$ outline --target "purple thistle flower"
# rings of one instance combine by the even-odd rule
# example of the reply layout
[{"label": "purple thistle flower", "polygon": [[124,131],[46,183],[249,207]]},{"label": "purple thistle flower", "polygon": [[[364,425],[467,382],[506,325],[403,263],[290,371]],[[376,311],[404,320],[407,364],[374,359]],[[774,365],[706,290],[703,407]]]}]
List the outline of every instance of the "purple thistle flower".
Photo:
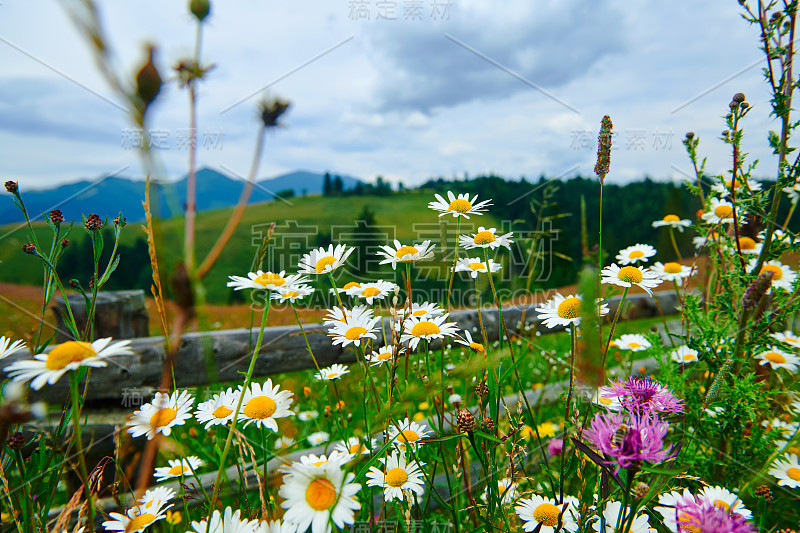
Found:
[{"label": "purple thistle flower", "polygon": [[606,394],[607,397],[618,397],[623,406],[634,413],[644,414],[642,413],[653,412],[681,413],[685,410],[682,401],[676,398],[669,389],[649,378],[644,378],[633,375],[626,380],[609,383],[609,390]]},{"label": "purple thistle flower", "polygon": [[725,509],[717,506],[703,499],[687,499],[681,503],[676,504],[675,509],[678,531],[690,531],[694,533],[751,533],[755,531],[751,523],[744,517],[738,514],[729,512]]},{"label": "purple thistle flower", "polygon": [[644,462],[655,464],[670,458],[671,446],[665,445],[664,441],[668,428],[668,423],[662,421],[655,415],[647,413],[641,415],[617,413],[597,413],[592,421],[591,427],[583,431],[586,439],[608,458],[607,465],[616,464],[623,468],[638,467]]},{"label": "purple thistle flower", "polygon": [[547,449],[550,456],[556,457],[561,455],[563,450],[563,440],[558,438],[554,438],[549,441]]}]

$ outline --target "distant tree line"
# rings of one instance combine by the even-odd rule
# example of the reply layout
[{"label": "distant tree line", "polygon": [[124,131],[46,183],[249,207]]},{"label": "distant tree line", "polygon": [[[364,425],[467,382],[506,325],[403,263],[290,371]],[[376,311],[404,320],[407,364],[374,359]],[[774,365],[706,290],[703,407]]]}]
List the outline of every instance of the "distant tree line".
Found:
[{"label": "distant tree line", "polygon": [[353,187],[349,189],[345,188],[344,183],[341,177],[337,175],[331,176],[330,173],[326,172],[323,179],[323,196],[330,197],[355,196],[387,196],[393,193],[390,183],[385,180],[382,176],[377,176],[375,183],[365,183],[360,181]]}]

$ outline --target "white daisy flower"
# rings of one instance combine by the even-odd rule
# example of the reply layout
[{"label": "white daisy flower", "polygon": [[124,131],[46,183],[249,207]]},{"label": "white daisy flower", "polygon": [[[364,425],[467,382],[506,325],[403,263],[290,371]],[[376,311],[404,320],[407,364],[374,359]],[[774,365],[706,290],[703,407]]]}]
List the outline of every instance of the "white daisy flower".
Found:
[{"label": "white daisy flower", "polygon": [[306,531],[310,526],[314,533],[330,533],[333,525],[341,529],[354,523],[354,512],[360,509],[362,505],[353,498],[361,488],[361,484],[353,483],[356,475],[342,471],[339,464],[329,462],[319,466],[292,463],[290,475],[284,478],[284,482],[278,493],[284,500],[280,506],[287,510],[283,518],[284,522],[296,524],[298,531]]},{"label": "white daisy flower", "polygon": [[[317,467],[324,465],[332,467],[340,468],[352,459],[350,453],[343,453],[334,449],[327,457],[325,454],[318,456],[312,453],[301,456],[299,463],[293,463],[279,467],[279,472],[285,473],[289,477],[296,470],[292,467],[296,464]],[[323,440],[327,443],[328,433],[324,433],[314,440],[318,441]]]},{"label": "white daisy flower", "polygon": [[[730,202],[722,200],[722,201],[715,197],[712,197],[710,203],[709,210],[703,214],[701,218],[710,225],[725,224],[731,224],[734,222],[733,215],[733,206]],[[740,213],[736,213],[741,217]]]},{"label": "white daisy flower", "polygon": [[795,347],[800,347],[800,338],[792,330],[786,330],[782,332],[771,333],[771,337],[780,342],[788,344]]},{"label": "white daisy flower", "polygon": [[607,386],[602,386],[592,394],[591,400],[594,404],[602,406],[611,411],[619,411],[621,408],[621,402],[619,396],[612,396],[614,390]]},{"label": "white daisy flower", "polygon": [[269,522],[265,521],[259,522],[255,528],[253,533],[297,533],[297,526],[281,520],[274,520]]},{"label": "white daisy flower", "polygon": [[191,476],[200,467],[205,463],[197,456],[190,456],[183,459],[177,460],[168,460],[168,466],[155,468],[154,478],[158,481],[163,481],[171,478],[185,476]]},{"label": "white daisy flower", "polygon": [[[516,498],[517,494],[518,484],[509,478],[504,478],[497,481],[497,492],[501,498],[501,503],[504,505],[510,504]],[[483,493],[482,497],[483,501],[488,501],[488,488],[486,488]]]},{"label": "white daisy flower", "polygon": [[286,449],[294,445],[295,443],[294,439],[285,436],[281,436],[276,439],[274,446],[276,450],[281,450]]},{"label": "white daisy flower", "polygon": [[716,507],[723,509],[727,512],[737,514],[749,520],[752,518],[752,512],[745,507],[738,495],[720,486],[705,486],[697,495],[698,499],[704,499]]},{"label": "white daisy flower", "polygon": [[354,458],[360,454],[363,455],[369,455],[371,452],[370,448],[366,446],[360,438],[356,437],[350,437],[344,442],[340,441],[335,445],[334,450],[342,453],[343,454],[348,454]]},{"label": "white daisy flower", "polygon": [[[621,510],[622,504],[617,501],[610,501],[606,503],[603,515],[605,519],[606,527],[605,533],[615,533],[618,529],[618,522],[621,516]],[[627,533],[657,533],[656,529],[650,527],[648,516],[646,513],[640,511],[634,519]],[[599,518],[592,523],[593,530],[599,533],[601,524]]]},{"label": "white daisy flower", "polygon": [[438,317],[428,317],[418,318],[413,316],[404,321],[404,331],[401,337],[401,342],[408,342],[409,349],[415,349],[422,339],[429,341],[437,339],[442,339],[446,336],[450,337],[455,335],[457,330],[455,322],[445,322],[449,315],[445,314]]},{"label": "white daisy flower", "polygon": [[328,248],[321,247],[310,252],[304,255],[300,262],[298,272],[302,274],[327,274],[342,266],[354,249],[343,244],[340,244],[335,247],[332,243]]},{"label": "white daisy flower", "polygon": [[194,399],[187,390],[175,391],[170,395],[156,391],[152,402],[142,405],[140,409],[136,411],[125,425],[130,426],[127,431],[134,437],[145,435],[149,441],[158,433],[168,437],[171,433],[171,428],[178,425],[183,425],[191,416],[191,410]]},{"label": "white daisy flower", "polygon": [[735,241],[730,244],[723,245],[723,248],[726,252],[736,254],[740,248],[743,255],[751,255],[760,254],[763,244],[749,237],[743,236],[738,239],[738,247],[735,242]]},{"label": "white daisy flower", "polygon": [[318,411],[314,410],[309,410],[305,411],[301,411],[298,415],[299,420],[304,421],[309,421],[317,418],[319,415]]},{"label": "white daisy flower", "polygon": [[[537,307],[538,318],[549,328],[560,326],[579,325],[581,321],[581,308],[582,295],[570,295],[566,296],[559,294],[555,294],[551,299]],[[597,299],[598,311],[598,316],[605,316],[609,311],[608,305]]]},{"label": "white daisy flower", "polygon": [[282,303],[286,302],[287,300],[291,303],[295,303],[298,299],[302,299],[314,293],[313,287],[306,285],[292,285],[290,286],[286,286],[280,287],[274,290],[271,295],[271,298],[277,300]]},{"label": "white daisy flower", "polygon": [[660,262],[655,262],[649,269],[660,279],[664,281],[673,281],[680,285],[682,285],[685,279],[689,277],[692,273],[692,267],[675,262],[670,262],[663,264]]},{"label": "white daisy flower", "polygon": [[328,332],[334,346],[341,345],[344,347],[351,343],[356,346],[360,346],[362,342],[366,344],[369,339],[378,339],[374,333],[376,330],[376,325],[381,319],[381,317],[369,317],[369,315],[361,315],[356,318],[351,318],[345,323],[339,322],[334,324]]},{"label": "white daisy flower", "polygon": [[130,355],[134,352],[129,349],[130,341],[126,340],[112,343],[112,338],[103,338],[90,343],[81,341],[68,341],[55,346],[47,352],[35,355],[32,360],[17,360],[4,369],[13,381],[24,382],[31,380],[31,389],[38,390],[46,384],[54,384],[68,371],[77,369],[83,366],[97,368],[106,366],[108,357],[123,355]]},{"label": "white daisy flower", "polygon": [[242,406],[239,415],[241,420],[245,420],[244,428],[253,423],[260,427],[266,427],[276,432],[278,431],[276,419],[295,415],[290,407],[293,400],[293,392],[286,390],[281,391],[279,385],[273,386],[271,379],[268,379],[265,384],[251,383],[249,389],[243,392]]},{"label": "white daisy flower", "polygon": [[493,228],[487,229],[481,226],[476,234],[471,235],[460,235],[459,242],[462,247],[466,249],[481,248],[489,248],[494,249],[503,246],[510,250],[510,246],[513,241],[510,237],[514,234],[510,232],[503,235],[496,235],[497,229]]},{"label": "white daisy flower", "polygon": [[482,215],[486,207],[492,204],[487,200],[476,203],[478,196],[476,195],[470,200],[469,193],[464,193],[456,196],[449,190],[447,193],[448,201],[438,194],[435,194],[436,201],[428,203],[428,208],[440,212],[439,217],[451,214],[456,218],[460,216],[469,219],[469,215]]},{"label": "white daisy flower", "polygon": [[683,506],[696,500],[688,489],[684,489],[682,493],[678,491],[672,491],[668,493],[661,494],[658,501],[660,505],[653,509],[663,517],[663,522],[666,527],[675,533],[679,533],[678,525],[677,506]]},{"label": "white daisy flower", "polygon": [[714,244],[719,243],[720,239],[719,233],[715,231],[711,231],[708,235],[704,236],[702,235],[692,238],[693,243],[698,250],[708,244]]},{"label": "white daisy flower", "polygon": [[17,340],[12,343],[11,339],[4,336],[0,336],[0,359],[3,359],[19,351],[26,349],[25,343],[21,340]]},{"label": "white daisy flower", "polygon": [[[370,354],[366,356],[367,361],[369,362],[371,366],[375,366],[391,362],[393,361],[395,346],[393,345],[389,345],[380,348],[374,351]],[[398,348],[398,356],[404,352],[404,348]]]},{"label": "white daisy flower", "polygon": [[385,465],[382,470],[372,465],[366,475],[367,479],[366,486],[383,487],[385,501],[390,502],[395,499],[404,501],[404,491],[409,490],[420,495],[424,493],[424,481],[420,466],[424,466],[424,463],[408,463],[405,457],[395,450],[389,457],[378,459]]},{"label": "white daisy flower", "polygon": [[224,516],[220,514],[219,510],[214,510],[210,522],[206,520],[192,522],[191,526],[195,533],[253,533],[258,524],[257,520],[248,520],[243,517],[240,510],[233,511],[231,507],[227,507],[224,512]]},{"label": "white daisy flower", "polygon": [[704,411],[706,415],[712,418],[716,418],[719,415],[725,412],[725,409],[722,407],[716,406],[718,407],[708,408],[704,410]]},{"label": "white daisy flower", "polygon": [[320,369],[320,371],[315,374],[315,378],[319,380],[333,380],[341,378],[345,374],[349,373],[349,369],[343,365],[339,364],[334,364],[329,367]]},{"label": "white daisy flower", "polygon": [[449,404],[453,405],[462,403],[462,399],[461,395],[457,394],[453,393],[455,394],[451,394],[448,398],[448,404]]},{"label": "white daisy flower", "polygon": [[305,283],[310,280],[306,277],[298,274],[294,275],[286,276],[285,270],[278,273],[258,271],[256,272],[248,272],[247,277],[233,276],[229,276],[230,281],[227,283],[227,287],[232,287],[236,291],[245,289],[268,290],[276,290],[282,287]]},{"label": "white daisy flower", "polygon": [[164,518],[166,509],[172,508],[172,504],[166,505],[175,495],[174,490],[163,487],[147,490],[141,500],[124,514],[112,512],[108,516],[113,519],[102,523],[105,529],[111,531],[122,531],[126,533],[132,533],[142,531],[153,523]]},{"label": "white daisy flower", "polygon": [[[419,318],[425,317],[427,318],[439,316],[443,315],[446,311],[434,303],[424,302],[420,304],[413,303],[411,309],[411,316]],[[408,310],[407,307],[403,307],[397,310],[398,316],[403,318]]]},{"label": "white daisy flower", "polygon": [[473,340],[471,333],[467,330],[463,330],[462,332],[464,336],[463,338],[458,335],[453,336],[456,343],[466,346],[476,353],[484,353],[485,349],[484,345],[480,343]]},{"label": "white daisy flower", "polygon": [[663,219],[652,222],[652,227],[656,228],[661,227],[667,226],[682,232],[691,225],[691,220],[687,219],[681,219],[677,215],[671,214],[667,214]]},{"label": "white daisy flower", "polygon": [[368,318],[372,318],[372,309],[366,305],[357,305],[351,309],[336,307],[329,309],[322,323],[329,326],[344,323],[346,323],[351,320],[360,320],[365,317]]},{"label": "white daisy flower", "polygon": [[205,424],[205,430],[216,425],[227,425],[233,418],[233,414],[239,399],[239,393],[229,388],[227,390],[218,393],[212,396],[210,400],[200,403],[196,409],[194,415],[200,424]]},{"label": "white daisy flower", "polygon": [[412,246],[403,245],[396,239],[393,241],[394,247],[387,245],[381,245],[381,251],[377,251],[377,255],[386,257],[378,264],[391,264],[393,269],[396,269],[398,263],[416,262],[422,260],[431,258],[434,255],[432,251],[435,245],[431,245],[431,240],[425,240],[420,244],[416,244]]},{"label": "white daisy flower", "polygon": [[455,270],[458,272],[469,272],[472,278],[477,278],[479,273],[488,273],[490,269],[492,273],[499,271],[503,267],[490,258],[489,261],[489,268],[487,268],[485,261],[478,257],[474,258],[466,258],[458,259]]},{"label": "white daisy flower", "polygon": [[[734,183],[733,180],[721,180],[713,185],[711,186],[711,190],[715,193],[720,195],[721,198],[727,198],[730,194],[732,182],[738,199],[740,193],[745,190],[752,192],[760,191],[762,187],[760,183],[754,180],[747,179],[743,182],[741,179],[737,179]],[[746,182],[747,189],[745,189],[741,186]]]},{"label": "white daisy flower", "polygon": [[681,345],[676,349],[671,352],[670,357],[672,361],[683,364],[693,363],[698,361],[698,353],[696,350],[692,349],[685,345]]},{"label": "white daisy flower", "polygon": [[388,431],[388,437],[398,449],[405,451],[407,445],[414,447],[422,443],[421,440],[433,434],[426,430],[426,426],[417,423],[405,418],[403,422],[396,425],[390,425]]},{"label": "white daisy flower", "polygon": [[[782,264],[780,261],[765,261],[758,274],[769,272],[773,273],[770,292],[774,289],[781,289],[790,292],[798,275],[787,265]],[[752,271],[755,267],[757,263],[757,258],[753,258],[748,265],[748,271]]]},{"label": "white daisy flower", "polygon": [[654,256],[657,252],[653,246],[646,244],[640,244],[638,243],[623,249],[617,254],[616,258],[620,265],[625,265],[634,264],[638,262],[647,262],[650,257]]},{"label": "white daisy flower", "polygon": [[652,270],[638,266],[624,266],[621,268],[614,263],[602,269],[601,274],[601,283],[613,284],[618,286],[627,287],[638,286],[652,296],[651,289],[663,283]]},{"label": "white daisy flower", "polygon": [[800,359],[797,355],[786,352],[776,347],[771,347],[771,348],[755,356],[756,359],[760,361],[761,366],[769,364],[772,369],[783,368],[792,373],[796,371],[800,363]]},{"label": "white daisy flower", "polygon": [[318,446],[326,443],[330,438],[330,434],[325,432],[316,432],[311,434],[307,437],[307,441],[314,446]]},{"label": "white daisy flower", "polygon": [[537,494],[533,494],[528,498],[521,500],[515,506],[516,513],[523,522],[523,531],[530,532],[536,530],[540,533],[553,533],[558,526],[560,520],[562,530],[567,531],[571,533],[577,531],[579,526],[575,518],[578,509],[573,501],[567,501],[563,503],[558,503],[553,499],[543,497]]},{"label": "white daisy flower", "polygon": [[645,350],[652,347],[652,345],[643,335],[637,334],[622,334],[617,340],[613,341],[615,346],[620,349],[629,350],[636,352]]},{"label": "white daisy flower", "polygon": [[800,457],[792,454],[785,454],[781,459],[775,461],[768,472],[771,475],[776,478],[779,486],[785,486],[791,488],[796,488],[800,487]]},{"label": "white daisy flower", "polygon": [[388,281],[379,280],[377,281],[360,283],[358,287],[352,287],[346,290],[346,294],[353,297],[366,299],[368,305],[372,305],[377,300],[381,300],[394,291],[397,286],[396,284]]}]

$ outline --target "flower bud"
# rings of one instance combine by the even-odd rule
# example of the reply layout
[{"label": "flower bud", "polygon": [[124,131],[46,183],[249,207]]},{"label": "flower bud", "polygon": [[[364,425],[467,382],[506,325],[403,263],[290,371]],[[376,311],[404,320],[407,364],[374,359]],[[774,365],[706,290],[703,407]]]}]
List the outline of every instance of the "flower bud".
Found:
[{"label": "flower bud", "polygon": [[209,0],[190,0],[189,7],[190,12],[200,21],[202,21],[209,15],[210,11],[210,4]]},{"label": "flower bud", "polygon": [[5,189],[10,193],[14,194],[18,193],[18,183],[10,180],[5,182]]},{"label": "flower bud", "polygon": [[462,410],[458,412],[456,423],[457,428],[459,432],[463,432],[472,431],[475,426],[475,417],[470,411]]}]

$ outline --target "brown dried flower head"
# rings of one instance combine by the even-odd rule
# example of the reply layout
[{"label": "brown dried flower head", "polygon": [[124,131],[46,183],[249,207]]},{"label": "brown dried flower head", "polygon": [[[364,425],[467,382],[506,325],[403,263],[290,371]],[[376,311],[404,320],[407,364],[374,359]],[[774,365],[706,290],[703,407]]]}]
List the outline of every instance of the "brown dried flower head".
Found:
[{"label": "brown dried flower head", "polygon": [[90,231],[102,228],[104,224],[101,218],[96,214],[90,214],[86,219],[85,224],[85,228]]},{"label": "brown dried flower head", "polygon": [[55,226],[59,226],[65,219],[60,209],[54,209],[50,211],[49,216],[50,220]]}]

